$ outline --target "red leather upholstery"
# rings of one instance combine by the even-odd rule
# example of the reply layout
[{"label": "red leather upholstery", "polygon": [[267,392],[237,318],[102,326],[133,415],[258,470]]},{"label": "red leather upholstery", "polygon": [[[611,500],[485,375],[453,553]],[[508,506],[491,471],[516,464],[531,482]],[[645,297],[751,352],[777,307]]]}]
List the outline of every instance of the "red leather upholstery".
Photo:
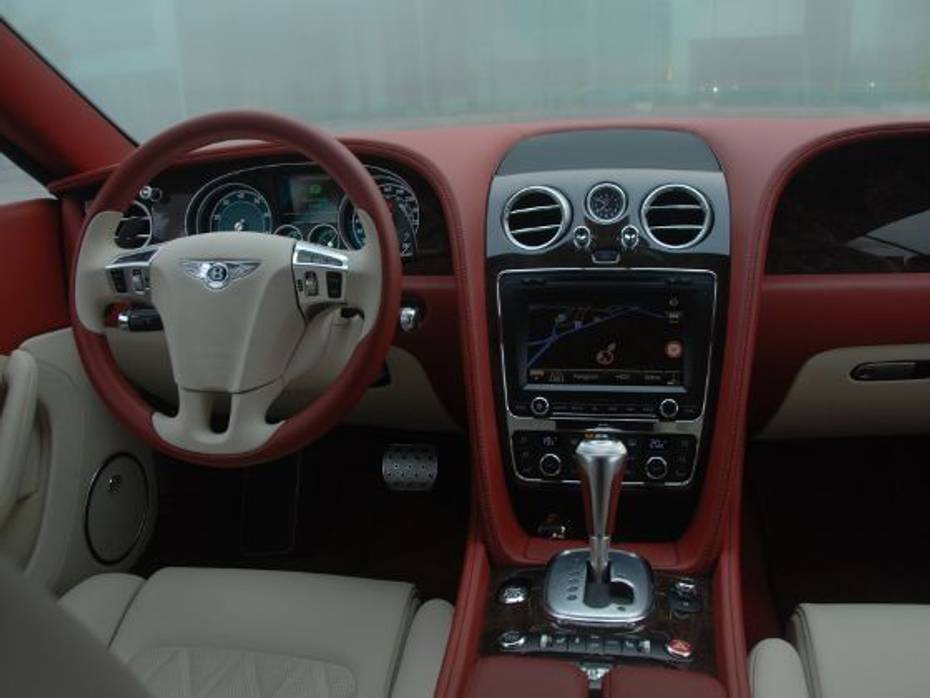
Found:
[{"label": "red leather upholstery", "polygon": [[9,353],[29,337],[67,326],[69,322],[65,289],[65,277],[59,239],[60,218],[58,202],[50,199],[39,199],[0,206],[0,296],[3,308],[0,324],[0,353]]},{"label": "red leather upholstery", "polygon": [[524,696],[535,698],[588,698],[588,680],[585,674],[572,663],[563,661],[512,657],[491,657],[482,659],[474,666],[464,694],[465,698],[516,698]]},{"label": "red leather upholstery", "polygon": [[614,668],[604,679],[603,688],[603,698],[726,698],[727,694],[722,684],[717,680],[707,675],[684,671],[647,667],[622,666]]}]

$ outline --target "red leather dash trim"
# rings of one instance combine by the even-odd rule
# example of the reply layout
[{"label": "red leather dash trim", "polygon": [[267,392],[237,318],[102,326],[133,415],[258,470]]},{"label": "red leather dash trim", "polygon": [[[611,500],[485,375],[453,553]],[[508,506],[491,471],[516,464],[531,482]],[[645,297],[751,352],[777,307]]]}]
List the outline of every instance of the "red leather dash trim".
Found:
[{"label": "red leather dash trim", "polygon": [[0,296],[3,300],[3,311],[0,323],[0,353],[9,353],[31,336],[69,326],[69,318],[65,290],[65,277],[60,237],[59,202],[49,199],[39,199],[0,206]]}]

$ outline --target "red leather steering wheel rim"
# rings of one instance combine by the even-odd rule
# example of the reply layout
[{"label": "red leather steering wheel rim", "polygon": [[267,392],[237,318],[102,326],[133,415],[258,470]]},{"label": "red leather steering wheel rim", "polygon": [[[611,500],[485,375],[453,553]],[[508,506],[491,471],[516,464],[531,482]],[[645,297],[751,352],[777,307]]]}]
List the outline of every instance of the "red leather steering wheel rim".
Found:
[{"label": "red leather steering wheel rim", "polygon": [[[400,304],[402,274],[398,242],[392,217],[380,190],[360,161],[344,145],[326,132],[288,117],[260,111],[229,111],[198,117],[176,124],[140,146],[119,165],[101,188],[85,218],[72,261],[70,287],[70,314],[76,345],[88,377],[102,400],[129,430],[158,451],[181,460],[216,467],[240,467],[273,460],[300,449],[336,426],[381,373],[383,361],[393,341]],[[184,450],[162,440],[151,422],[154,411],[122,374],[113,357],[105,335],[92,332],[81,323],[76,310],[75,282],[78,259],[88,223],[99,213],[109,210],[125,211],[141,188],[188,151],[229,139],[275,141],[292,147],[331,175],[353,203],[368,212],[377,228],[382,264],[381,301],[378,316],[367,336],[360,342],[340,374],[318,398],[283,423],[262,447],[244,454],[215,455]]]}]

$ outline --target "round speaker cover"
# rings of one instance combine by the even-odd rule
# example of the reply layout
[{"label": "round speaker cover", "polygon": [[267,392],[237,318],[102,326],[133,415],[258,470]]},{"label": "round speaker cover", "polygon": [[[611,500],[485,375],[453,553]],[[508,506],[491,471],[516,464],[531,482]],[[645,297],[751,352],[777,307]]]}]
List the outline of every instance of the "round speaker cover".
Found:
[{"label": "round speaker cover", "polygon": [[148,510],[148,486],[145,473],[140,463],[134,457],[127,455],[117,455],[110,459],[96,474],[88,498],[85,524],[88,543],[93,554],[101,563],[112,564],[118,562],[129,554],[139,539],[143,529]]}]

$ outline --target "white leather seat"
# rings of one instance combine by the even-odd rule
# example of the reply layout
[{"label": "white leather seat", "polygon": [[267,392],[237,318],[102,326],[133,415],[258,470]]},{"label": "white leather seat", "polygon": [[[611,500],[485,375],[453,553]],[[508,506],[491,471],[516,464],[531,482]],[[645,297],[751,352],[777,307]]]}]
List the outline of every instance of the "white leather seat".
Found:
[{"label": "white leather seat", "polygon": [[166,568],[146,580],[129,575],[105,574],[90,578],[66,594],[59,602],[132,671],[149,692],[158,697],[193,696],[212,698],[247,696],[251,698],[303,696],[325,698],[426,698],[433,694],[451,622],[452,607],[444,601],[432,601],[420,606],[411,584],[292,572],[214,569]]},{"label": "white leather seat", "polygon": [[930,606],[908,605],[827,605],[801,604],[793,615],[788,628],[788,640],[770,639],[760,642],[751,652],[749,671],[754,698],[874,698],[885,696],[892,698],[926,698],[930,693]]}]

